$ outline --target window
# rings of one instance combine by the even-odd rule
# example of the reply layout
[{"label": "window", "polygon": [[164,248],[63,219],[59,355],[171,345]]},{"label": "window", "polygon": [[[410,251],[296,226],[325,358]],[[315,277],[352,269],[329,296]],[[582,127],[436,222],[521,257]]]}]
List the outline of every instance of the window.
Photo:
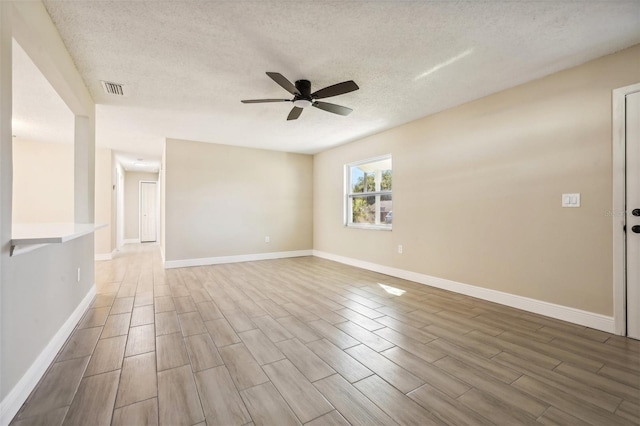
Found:
[{"label": "window", "polygon": [[346,195],[346,226],[379,229],[391,229],[393,217],[392,206],[392,160],[391,155],[384,156],[352,163],[345,166]]}]

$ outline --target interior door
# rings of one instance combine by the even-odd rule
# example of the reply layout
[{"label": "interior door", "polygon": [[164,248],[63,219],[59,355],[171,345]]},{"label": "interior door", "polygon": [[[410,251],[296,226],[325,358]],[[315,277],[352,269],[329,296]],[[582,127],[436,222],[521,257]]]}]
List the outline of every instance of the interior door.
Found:
[{"label": "interior door", "polygon": [[627,94],[625,111],[626,133],[626,170],[627,192],[626,196],[627,212],[627,239],[626,243],[627,287],[627,335],[636,339],[640,339],[640,92]]},{"label": "interior door", "polygon": [[157,182],[140,182],[140,242],[155,242],[157,239],[156,233],[157,227]]},{"label": "interior door", "polygon": [[640,339],[640,91],[626,96],[625,120],[626,124],[626,213],[626,293],[627,335],[635,339]]}]

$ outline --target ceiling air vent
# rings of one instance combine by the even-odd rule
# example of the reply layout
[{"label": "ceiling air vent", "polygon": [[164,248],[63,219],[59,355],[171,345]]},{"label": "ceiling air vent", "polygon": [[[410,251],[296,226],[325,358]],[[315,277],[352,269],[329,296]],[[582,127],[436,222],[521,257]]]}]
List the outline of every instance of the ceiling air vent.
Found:
[{"label": "ceiling air vent", "polygon": [[105,92],[109,94],[120,96],[125,96],[124,88],[125,87],[121,84],[105,81],[101,81],[101,84]]}]

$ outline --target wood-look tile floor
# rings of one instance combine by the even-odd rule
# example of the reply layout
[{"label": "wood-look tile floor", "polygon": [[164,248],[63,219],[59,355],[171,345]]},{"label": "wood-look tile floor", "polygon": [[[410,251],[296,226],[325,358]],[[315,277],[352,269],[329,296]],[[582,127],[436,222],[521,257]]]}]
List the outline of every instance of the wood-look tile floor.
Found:
[{"label": "wood-look tile floor", "polygon": [[132,245],[113,261],[96,262],[97,297],[33,393],[13,421],[14,425],[278,425],[521,425],[640,425],[640,342],[422,285],[312,257],[163,270],[157,245]]}]

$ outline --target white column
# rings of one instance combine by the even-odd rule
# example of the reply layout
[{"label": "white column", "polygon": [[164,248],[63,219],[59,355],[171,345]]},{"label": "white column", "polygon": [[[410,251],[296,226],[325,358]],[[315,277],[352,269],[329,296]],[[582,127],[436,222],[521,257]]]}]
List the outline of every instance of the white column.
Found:
[{"label": "white column", "polygon": [[94,213],[95,181],[95,162],[94,123],[90,117],[75,115],[74,163],[74,221],[77,223],[94,223]]},{"label": "white column", "polygon": [[[375,202],[375,224],[380,224],[380,211],[381,207],[380,203],[381,199],[380,195],[376,195]],[[381,190],[381,177],[382,171],[380,170],[376,170],[375,173],[375,191],[378,192]]]}]

